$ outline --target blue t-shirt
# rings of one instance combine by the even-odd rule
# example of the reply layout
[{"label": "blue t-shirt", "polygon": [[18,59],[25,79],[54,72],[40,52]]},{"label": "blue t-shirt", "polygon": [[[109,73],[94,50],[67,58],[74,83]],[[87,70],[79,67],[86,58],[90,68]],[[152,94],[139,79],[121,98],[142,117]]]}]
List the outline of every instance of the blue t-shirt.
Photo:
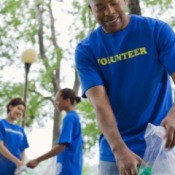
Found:
[{"label": "blue t-shirt", "polygon": [[[10,123],[5,119],[1,119],[0,122],[0,141],[3,141],[4,144],[7,148],[13,155],[19,159],[21,159],[21,153],[29,146],[28,143],[26,136],[26,135],[24,132],[23,128],[16,124],[12,124]],[[16,168],[16,165],[8,159],[6,158],[0,153],[0,175],[14,175],[14,172]]]},{"label": "blue t-shirt", "polygon": [[[110,101],[118,126],[120,134],[127,145],[131,150],[142,157],[145,149],[144,133],[148,123],[152,123],[156,125],[160,124],[162,120],[166,115],[172,105],[172,94],[169,77],[175,70],[175,34],[169,25],[159,20],[133,15],[131,15],[129,24],[124,30],[110,34],[106,34],[100,26],[95,30],[77,46],[75,54],[75,62],[82,86],[83,96],[85,96],[85,92],[90,88],[100,85],[104,86]],[[106,161],[115,161],[115,160],[109,145],[103,135],[100,136],[100,159]]]},{"label": "blue t-shirt", "polygon": [[78,114],[74,111],[69,111],[65,117],[63,121],[62,128],[58,141],[58,145],[59,144],[67,143],[68,144],[64,151],[59,154],[58,155],[57,159],[57,163],[61,164],[62,170],[60,174],[58,175],[81,175],[82,171],[82,152],[83,144],[81,127]]}]

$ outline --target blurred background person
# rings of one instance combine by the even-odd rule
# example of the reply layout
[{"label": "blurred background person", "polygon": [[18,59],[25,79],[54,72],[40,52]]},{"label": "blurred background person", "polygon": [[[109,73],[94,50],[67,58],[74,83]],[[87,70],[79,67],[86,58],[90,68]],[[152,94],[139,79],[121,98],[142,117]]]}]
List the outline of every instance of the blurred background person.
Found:
[{"label": "blurred background person", "polygon": [[32,160],[27,163],[27,167],[31,168],[35,168],[39,163],[47,159],[57,155],[57,175],[81,175],[82,171],[82,149],[83,145],[82,134],[81,126],[78,114],[77,113],[75,108],[77,103],[78,104],[81,100],[81,98],[76,96],[75,92],[71,89],[67,88],[58,91],[55,98],[55,103],[57,108],[60,112],[65,110],[66,114],[66,115],[63,120],[61,133],[58,139],[58,142],[51,150],[35,159]]},{"label": "blurred background person", "polygon": [[23,165],[23,161],[25,156],[25,149],[29,147],[29,146],[26,135],[23,128],[17,124],[16,123],[19,118],[22,117],[26,106],[25,105],[24,101],[20,98],[17,97],[10,100],[6,107],[7,109],[7,117],[4,119],[0,119],[0,175],[14,175],[15,171],[15,169]]}]

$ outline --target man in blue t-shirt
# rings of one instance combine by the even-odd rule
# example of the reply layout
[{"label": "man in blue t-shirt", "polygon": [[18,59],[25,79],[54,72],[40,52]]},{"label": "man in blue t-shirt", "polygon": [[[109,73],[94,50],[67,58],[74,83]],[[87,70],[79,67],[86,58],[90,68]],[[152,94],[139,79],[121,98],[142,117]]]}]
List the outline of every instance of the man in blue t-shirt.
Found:
[{"label": "man in blue t-shirt", "polygon": [[141,164],[146,145],[144,139],[144,134],[148,123],[165,127],[167,133],[166,136],[167,139],[165,147],[170,150],[175,144],[175,106],[172,99],[172,92],[170,82],[170,75],[175,83],[175,34],[169,25],[159,20],[133,15],[127,15],[125,12],[125,0],[89,0],[89,7],[96,20],[101,25],[96,29],[86,38],[78,44],[75,53],[75,62],[82,86],[83,96],[88,97],[94,107],[99,126],[103,134],[100,136],[100,175],[117,175],[120,173],[123,175],[133,175],[137,174],[137,166]]}]

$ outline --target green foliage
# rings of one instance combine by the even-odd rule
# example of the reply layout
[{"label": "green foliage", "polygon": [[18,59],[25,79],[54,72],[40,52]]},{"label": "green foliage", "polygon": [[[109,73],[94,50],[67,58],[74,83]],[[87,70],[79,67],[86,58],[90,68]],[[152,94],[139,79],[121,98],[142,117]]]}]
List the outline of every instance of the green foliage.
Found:
[{"label": "green foliage", "polygon": [[81,116],[82,125],[84,138],[84,147],[85,151],[89,151],[95,144],[98,140],[100,132],[99,128],[98,127],[94,112],[94,110],[91,104],[88,100],[84,100],[78,105],[78,109]]},{"label": "green foliage", "polygon": [[89,164],[84,164],[83,169],[82,175],[98,175],[98,169],[96,165],[92,166],[88,165]]},{"label": "green foliage", "polygon": [[[39,48],[38,37],[38,23],[36,19],[36,11],[34,1],[22,0],[16,0],[18,1],[11,0],[6,1],[1,1],[0,4],[1,5],[0,14],[3,16],[7,16],[1,21],[0,30],[1,34],[0,43],[0,57],[2,61],[0,67],[1,70],[3,70],[4,66],[20,68],[24,68],[22,62],[19,62],[19,52],[21,45],[30,46]],[[41,116],[53,117],[53,106],[50,102],[46,102],[46,94],[50,96],[50,97],[54,95],[54,88],[52,83],[55,70],[59,68],[63,53],[61,48],[55,48],[52,43],[50,33],[50,25],[48,25],[50,22],[48,16],[48,5],[43,1],[37,1],[41,6],[43,10],[43,15],[44,21],[43,26],[44,32],[44,42],[46,46],[44,51],[46,56],[44,59],[39,56],[36,64],[38,64],[36,70],[31,70],[30,73],[31,78],[28,83],[27,106],[26,114],[27,118],[27,127],[32,123],[34,119],[38,118]],[[6,86],[6,82],[3,82],[1,87],[2,89],[2,95],[4,99],[3,94],[8,94],[8,100],[14,95],[20,93],[23,98],[24,80],[21,81],[19,89],[19,84],[11,82],[7,82],[9,86]],[[50,106],[47,109],[47,110],[52,109],[52,111],[47,112],[45,107],[46,104]],[[32,73],[34,76],[31,75]]]},{"label": "green foliage", "polygon": [[[72,25],[70,27],[71,32],[74,31],[75,31],[74,35],[76,40],[79,41],[83,39],[88,33],[94,29],[97,24],[90,11],[88,7],[88,4],[85,2],[74,0],[72,4],[74,9],[73,11],[69,12],[70,14],[74,16],[74,21]],[[78,19],[80,20],[77,20]]]},{"label": "green foliage", "polygon": [[144,2],[145,2],[147,6],[152,6],[159,5],[159,9],[160,7],[162,11],[163,8],[164,10],[169,7],[172,6],[173,1],[171,0],[144,0]]},{"label": "green foliage", "polygon": [[12,83],[8,82],[0,82],[1,83],[0,92],[0,116],[6,116],[6,107],[7,103],[11,100],[11,98],[17,97],[21,97],[22,99],[23,95],[22,93],[23,91],[23,85],[21,84],[16,85]]},{"label": "green foliage", "polygon": [[83,168],[83,172],[82,175],[96,175],[100,174],[98,173],[98,169],[97,165],[91,165],[91,166],[87,164],[84,164]]},{"label": "green foliage", "polygon": [[[35,24],[33,18],[34,14],[31,19],[30,13],[32,8],[32,12],[34,10],[33,9],[30,5],[30,1],[26,0],[16,0],[18,1],[11,0],[7,0],[9,1],[2,0],[0,3],[1,8],[0,10],[0,14],[3,18],[2,17],[0,28],[1,35],[0,44],[1,50],[0,57],[5,58],[9,58],[10,63],[11,62],[15,61],[13,60],[19,57],[18,51],[19,53],[20,42],[19,42],[22,38],[23,42],[31,43],[32,45],[36,42],[36,38],[35,37],[37,33],[36,26],[36,22]],[[13,53],[13,57],[12,59],[12,55]]]},{"label": "green foliage", "polygon": [[2,0],[1,3],[1,7],[2,7],[0,11],[3,15],[4,14],[8,12],[9,13],[15,16],[16,14],[16,9],[21,8],[21,0],[16,1],[12,0],[5,1],[7,2],[5,3],[6,2]]},{"label": "green foliage", "polygon": [[144,3],[144,8],[142,9],[143,11],[147,9],[149,9],[150,16],[155,18],[162,19],[167,22],[171,25],[173,26],[174,24],[173,25],[174,12],[173,14],[174,8],[174,0],[150,0],[152,1],[148,0],[144,0],[140,2],[143,3]]},{"label": "green foliage", "polygon": [[175,29],[175,17],[171,17],[172,25]]},{"label": "green foliage", "polygon": [[83,170],[82,175],[87,175],[88,169],[89,168],[88,165],[84,165],[83,168]]}]

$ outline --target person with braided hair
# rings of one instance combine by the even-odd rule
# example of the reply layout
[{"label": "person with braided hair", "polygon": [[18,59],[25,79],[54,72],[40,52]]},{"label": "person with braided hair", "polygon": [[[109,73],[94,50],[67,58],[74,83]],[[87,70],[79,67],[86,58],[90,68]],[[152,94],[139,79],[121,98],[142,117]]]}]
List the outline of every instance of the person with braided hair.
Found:
[{"label": "person with braided hair", "polygon": [[81,175],[82,169],[82,152],[83,144],[81,126],[78,114],[76,111],[75,107],[81,100],[81,98],[76,96],[74,91],[72,89],[66,88],[62,89],[57,92],[55,100],[55,104],[57,108],[60,112],[65,110],[66,114],[66,115],[63,120],[61,132],[59,136],[57,144],[49,151],[41,156],[33,160],[29,161],[26,165],[30,168],[34,168],[41,162],[56,155],[57,155],[57,164],[58,170],[57,175]]}]

